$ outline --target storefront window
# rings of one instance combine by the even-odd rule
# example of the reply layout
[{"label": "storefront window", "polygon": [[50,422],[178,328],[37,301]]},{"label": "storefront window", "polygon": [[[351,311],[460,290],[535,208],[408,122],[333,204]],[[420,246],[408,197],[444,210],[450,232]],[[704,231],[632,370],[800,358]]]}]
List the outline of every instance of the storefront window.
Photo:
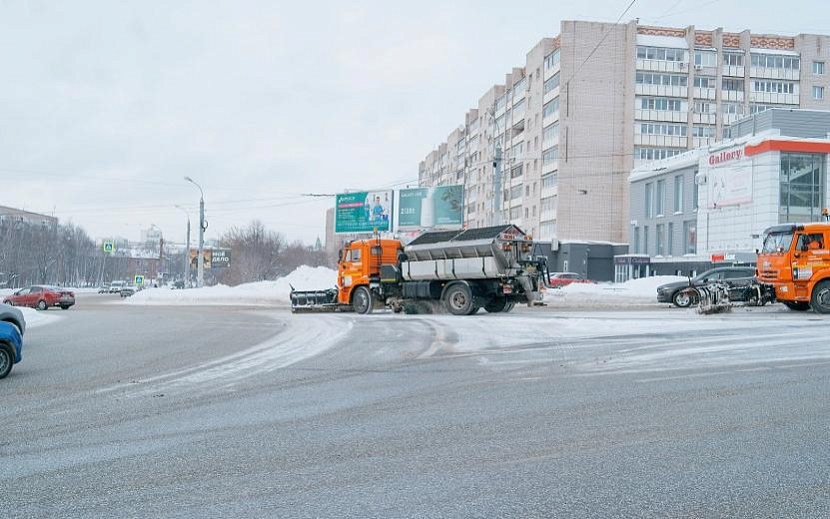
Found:
[{"label": "storefront window", "polygon": [[822,154],[781,153],[779,223],[819,221],[821,217],[821,211],[826,188],[826,156]]}]

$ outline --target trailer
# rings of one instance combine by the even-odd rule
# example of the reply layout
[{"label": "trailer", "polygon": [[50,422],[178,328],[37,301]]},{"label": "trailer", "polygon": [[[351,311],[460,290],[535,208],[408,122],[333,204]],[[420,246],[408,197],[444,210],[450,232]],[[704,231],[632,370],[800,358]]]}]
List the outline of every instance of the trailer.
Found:
[{"label": "trailer", "polygon": [[451,314],[472,315],[482,308],[491,313],[508,312],[518,303],[540,306],[543,287],[547,286],[549,274],[545,255],[535,256],[533,240],[515,225],[502,225],[478,229],[426,232],[405,246],[399,240],[375,238],[352,241],[345,246],[340,255],[337,286],[333,289],[310,291],[291,291],[292,311],[352,311],[365,315],[378,308],[388,308],[400,313],[409,303],[428,302],[441,302]]}]

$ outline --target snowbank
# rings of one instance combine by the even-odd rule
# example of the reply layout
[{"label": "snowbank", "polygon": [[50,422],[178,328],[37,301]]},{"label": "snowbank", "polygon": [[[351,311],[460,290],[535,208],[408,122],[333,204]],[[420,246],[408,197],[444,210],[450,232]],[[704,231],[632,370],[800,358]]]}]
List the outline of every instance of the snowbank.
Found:
[{"label": "snowbank", "polygon": [[326,289],[335,287],[337,272],[329,268],[302,266],[286,276],[273,281],[266,281],[244,284],[232,287],[221,285],[197,289],[171,290],[167,288],[146,289],[124,300],[125,304],[146,305],[289,305],[291,286],[298,290]]},{"label": "snowbank", "polygon": [[54,314],[57,312],[51,311],[39,311],[31,308],[23,307],[18,307],[23,314],[26,321],[26,328],[27,330],[49,324],[53,323],[62,317]]},{"label": "snowbank", "polygon": [[613,306],[617,307],[621,304],[646,305],[656,304],[656,290],[658,286],[668,283],[688,280],[684,277],[674,276],[655,276],[632,280],[619,284],[606,283],[592,284],[575,283],[561,288],[548,290],[545,296],[545,301],[557,306],[589,306],[594,307]]}]

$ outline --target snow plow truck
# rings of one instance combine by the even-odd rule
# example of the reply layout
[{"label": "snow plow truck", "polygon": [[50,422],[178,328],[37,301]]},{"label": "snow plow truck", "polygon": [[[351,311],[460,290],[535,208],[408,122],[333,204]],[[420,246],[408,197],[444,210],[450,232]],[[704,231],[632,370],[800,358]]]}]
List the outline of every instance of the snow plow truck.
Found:
[{"label": "snow plow truck", "polygon": [[513,224],[460,231],[427,231],[405,246],[399,240],[376,237],[351,241],[340,252],[336,288],[314,291],[291,291],[292,312],[333,311],[352,311],[365,315],[376,309],[387,308],[400,312],[425,302],[442,302],[450,313],[457,315],[471,315],[483,308],[489,313],[508,312],[518,303],[541,306],[542,288],[546,286],[549,278],[546,256],[533,257],[533,240]]}]

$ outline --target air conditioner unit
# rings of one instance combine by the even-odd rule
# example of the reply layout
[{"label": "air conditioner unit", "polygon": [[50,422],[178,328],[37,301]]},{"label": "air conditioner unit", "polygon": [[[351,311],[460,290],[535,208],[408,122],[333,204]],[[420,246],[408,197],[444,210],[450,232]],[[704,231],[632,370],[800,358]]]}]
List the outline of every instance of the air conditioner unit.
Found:
[{"label": "air conditioner unit", "polygon": [[700,71],[704,68],[700,65],[695,65],[695,67],[694,67],[696,71]]}]

